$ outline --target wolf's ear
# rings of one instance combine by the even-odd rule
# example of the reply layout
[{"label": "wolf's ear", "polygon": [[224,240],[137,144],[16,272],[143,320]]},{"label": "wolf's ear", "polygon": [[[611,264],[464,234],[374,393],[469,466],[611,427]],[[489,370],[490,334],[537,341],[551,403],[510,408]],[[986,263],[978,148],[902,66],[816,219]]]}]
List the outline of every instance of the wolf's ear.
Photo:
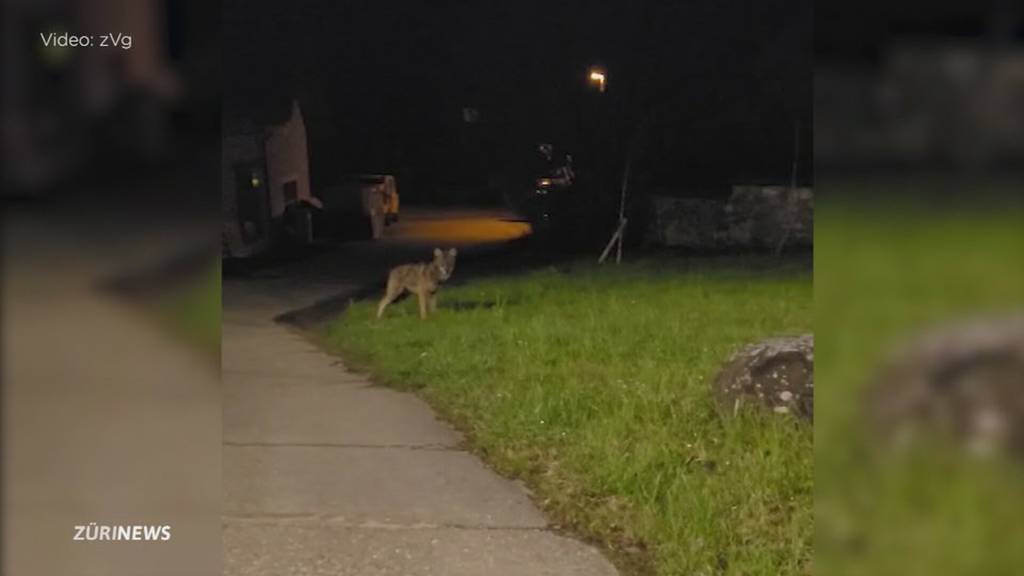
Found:
[{"label": "wolf's ear", "polygon": [[455,248],[451,248],[448,252],[449,252],[449,256],[454,259],[455,258],[457,254],[457,250]]},{"label": "wolf's ear", "polygon": [[435,248],[433,253],[435,258],[439,259],[443,257],[443,254],[441,249],[439,248]]}]

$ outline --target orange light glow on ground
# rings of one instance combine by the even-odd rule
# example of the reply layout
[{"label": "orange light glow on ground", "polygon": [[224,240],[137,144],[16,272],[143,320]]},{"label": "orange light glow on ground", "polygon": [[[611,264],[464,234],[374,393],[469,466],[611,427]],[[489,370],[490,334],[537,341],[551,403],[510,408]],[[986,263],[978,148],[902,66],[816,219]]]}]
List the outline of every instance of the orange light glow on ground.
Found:
[{"label": "orange light glow on ground", "polygon": [[412,213],[403,216],[401,221],[389,227],[385,238],[390,241],[399,242],[425,243],[449,246],[463,246],[509,242],[529,235],[532,231],[529,223],[519,220],[514,217],[474,211],[452,211],[444,213],[444,217],[431,217],[410,211]]}]

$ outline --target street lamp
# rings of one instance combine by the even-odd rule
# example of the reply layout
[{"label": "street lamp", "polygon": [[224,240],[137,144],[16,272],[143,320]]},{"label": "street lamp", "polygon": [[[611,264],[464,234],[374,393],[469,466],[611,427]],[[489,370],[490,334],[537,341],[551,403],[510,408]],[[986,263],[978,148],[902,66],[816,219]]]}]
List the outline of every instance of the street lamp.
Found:
[{"label": "street lamp", "polygon": [[595,86],[599,92],[604,93],[606,89],[607,81],[607,73],[603,68],[596,66],[592,66],[589,70],[588,79],[591,85]]}]

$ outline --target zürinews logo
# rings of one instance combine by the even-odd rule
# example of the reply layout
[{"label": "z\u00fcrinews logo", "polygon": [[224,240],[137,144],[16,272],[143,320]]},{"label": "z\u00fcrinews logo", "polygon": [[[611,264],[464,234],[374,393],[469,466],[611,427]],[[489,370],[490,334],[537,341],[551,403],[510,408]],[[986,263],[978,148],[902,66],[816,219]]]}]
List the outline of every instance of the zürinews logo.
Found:
[{"label": "z\u00fcrinews logo", "polygon": [[169,541],[171,537],[171,526],[165,525],[108,525],[92,522],[88,524],[75,526],[73,540],[78,541]]}]

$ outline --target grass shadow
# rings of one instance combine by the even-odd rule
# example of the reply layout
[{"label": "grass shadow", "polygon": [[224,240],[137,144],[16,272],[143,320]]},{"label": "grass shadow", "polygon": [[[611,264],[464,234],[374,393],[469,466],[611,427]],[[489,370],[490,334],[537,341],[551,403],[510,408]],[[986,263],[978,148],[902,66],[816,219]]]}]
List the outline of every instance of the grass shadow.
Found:
[{"label": "grass shadow", "polygon": [[488,301],[482,300],[466,300],[462,299],[454,300],[447,300],[441,299],[438,304],[439,308],[447,309],[457,311],[464,311],[484,309],[492,309],[498,307],[499,305],[503,307],[511,304],[514,305],[516,301],[507,301],[503,300],[500,304],[492,300]]}]

